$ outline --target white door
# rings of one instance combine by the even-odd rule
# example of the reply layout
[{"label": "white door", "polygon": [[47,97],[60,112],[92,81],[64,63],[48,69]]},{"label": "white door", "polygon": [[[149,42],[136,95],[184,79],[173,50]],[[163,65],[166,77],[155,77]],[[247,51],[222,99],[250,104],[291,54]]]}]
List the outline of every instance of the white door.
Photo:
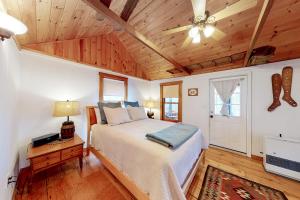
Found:
[{"label": "white door", "polygon": [[[247,76],[242,76],[238,77],[235,77],[223,79],[214,79],[210,81],[210,135],[209,139],[211,145],[213,145],[244,153],[247,153]],[[233,92],[229,99],[225,104],[227,110],[226,115],[220,113],[223,105],[223,101],[218,92],[215,85],[220,85],[229,80],[234,80],[238,82],[232,90]],[[224,81],[218,83],[214,85],[215,81]]]}]

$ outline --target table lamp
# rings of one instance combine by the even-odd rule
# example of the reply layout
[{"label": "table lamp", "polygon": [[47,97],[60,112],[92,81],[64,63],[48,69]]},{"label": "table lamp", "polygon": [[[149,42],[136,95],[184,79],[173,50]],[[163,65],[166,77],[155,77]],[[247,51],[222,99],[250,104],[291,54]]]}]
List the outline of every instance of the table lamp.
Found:
[{"label": "table lamp", "polygon": [[67,121],[63,122],[61,129],[61,138],[64,139],[75,137],[74,136],[75,129],[74,122],[69,120],[69,117],[72,116],[79,115],[80,113],[80,106],[78,101],[72,101],[66,100],[68,101],[59,101],[55,102],[53,116],[56,117],[67,117]]},{"label": "table lamp", "polygon": [[154,101],[152,100],[148,100],[147,102],[146,100],[145,107],[150,109],[149,110],[148,112],[147,110],[147,114],[148,118],[154,119],[154,112],[151,111],[152,108],[154,108]]}]

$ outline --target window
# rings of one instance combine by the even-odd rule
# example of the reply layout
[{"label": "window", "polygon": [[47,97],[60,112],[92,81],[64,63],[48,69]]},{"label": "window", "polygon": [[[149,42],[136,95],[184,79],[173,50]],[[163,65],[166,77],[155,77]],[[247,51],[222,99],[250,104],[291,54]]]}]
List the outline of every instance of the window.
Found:
[{"label": "window", "polygon": [[104,78],[103,83],[103,100],[106,101],[124,101],[125,99],[125,89],[124,83],[123,81],[115,80],[107,78]]},{"label": "window", "polygon": [[180,122],[181,120],[181,104],[182,106],[181,98],[181,94],[182,82],[178,81],[180,82],[162,83],[161,86],[161,119],[164,120],[169,121]]},{"label": "window", "polygon": [[164,104],[164,113],[165,119],[178,121],[178,107],[179,99],[177,98],[165,98],[164,101],[165,101]]},{"label": "window", "polygon": [[[241,112],[240,110],[241,108],[241,99],[240,86],[237,86],[234,92],[229,100],[226,104],[227,107],[228,105],[229,116],[235,117],[239,117]],[[214,113],[216,115],[222,115],[221,113],[222,105],[223,107],[223,102],[220,97],[216,89],[214,89],[214,98],[215,102]]]},{"label": "window", "polygon": [[100,100],[109,101],[123,101],[127,99],[128,81],[128,79],[126,78],[108,74],[103,73],[99,73],[100,77],[99,82],[99,98]]}]

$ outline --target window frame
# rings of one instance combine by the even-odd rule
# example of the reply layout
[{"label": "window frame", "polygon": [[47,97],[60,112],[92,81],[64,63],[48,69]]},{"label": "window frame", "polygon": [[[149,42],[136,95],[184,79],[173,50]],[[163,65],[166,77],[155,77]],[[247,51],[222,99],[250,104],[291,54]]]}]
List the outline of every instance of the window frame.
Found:
[{"label": "window frame", "polygon": [[125,95],[124,100],[127,100],[128,94],[128,78],[115,75],[99,72],[99,100],[102,101],[103,101],[104,98],[103,94],[104,86],[104,79],[110,79],[119,81],[123,81],[124,83],[124,91],[125,89],[124,93]]},{"label": "window frame", "polygon": [[[176,81],[172,82],[160,83],[160,119],[165,121],[178,122],[182,122],[182,81]],[[165,102],[164,98],[163,97],[163,87],[166,86],[171,86],[173,85],[178,85],[178,103],[176,102]],[[178,104],[178,120],[174,120],[166,119],[164,117],[164,109],[166,104]]]}]

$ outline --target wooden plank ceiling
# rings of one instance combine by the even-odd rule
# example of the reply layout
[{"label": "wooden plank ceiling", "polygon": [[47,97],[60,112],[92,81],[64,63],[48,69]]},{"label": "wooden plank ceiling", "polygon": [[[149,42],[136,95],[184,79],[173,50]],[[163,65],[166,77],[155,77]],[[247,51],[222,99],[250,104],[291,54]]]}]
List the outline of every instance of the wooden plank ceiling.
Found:
[{"label": "wooden plank ceiling", "polygon": [[[98,13],[83,1],[79,0],[2,0],[8,13],[20,19],[27,25],[29,30],[27,34],[17,37],[18,43],[24,48],[29,48],[46,52],[41,46],[54,45],[59,41],[88,38],[107,37],[113,38],[119,45],[118,40],[123,44],[118,46],[126,47],[127,57],[133,58],[126,65],[134,65],[135,67],[127,66],[123,63],[121,67],[109,66],[113,71],[119,68],[119,72],[151,80],[188,75],[188,73],[171,74],[167,70],[174,70],[174,63],[169,62],[173,60],[181,66],[187,67],[192,70],[192,74],[204,73],[241,67],[245,66],[243,60],[249,47],[264,1],[259,0],[256,6],[245,11],[221,20],[217,22],[216,27],[226,33],[225,37],[218,41],[211,38],[203,38],[200,44],[191,44],[183,48],[181,46],[187,35],[187,31],[180,32],[170,35],[163,35],[162,31],[173,27],[191,24],[193,13],[191,1],[187,0],[103,0],[100,1],[136,31],[143,35],[148,40],[167,58],[171,58],[169,61],[162,56],[133,37],[122,26],[103,15]],[[299,24],[300,18],[300,0],[274,0],[269,14],[253,47],[269,45],[276,47],[275,55],[271,58],[271,62],[296,58],[300,58],[300,28]],[[207,0],[206,8],[213,14],[238,1],[239,0]],[[234,57],[238,59],[230,64],[221,64],[217,62]],[[98,67],[109,68],[102,65],[98,63],[86,63]],[[129,71],[120,68],[126,66]],[[79,60],[73,59],[74,61],[83,62]]]},{"label": "wooden plank ceiling", "polygon": [[62,41],[46,42],[35,44],[26,44],[23,48],[36,51],[41,52],[48,55],[66,59],[67,60],[73,61],[97,67],[132,76],[138,77],[144,79],[148,79],[147,75],[146,75],[142,69],[136,62],[123,45],[114,34],[107,34],[103,35],[77,39],[64,40]]}]

